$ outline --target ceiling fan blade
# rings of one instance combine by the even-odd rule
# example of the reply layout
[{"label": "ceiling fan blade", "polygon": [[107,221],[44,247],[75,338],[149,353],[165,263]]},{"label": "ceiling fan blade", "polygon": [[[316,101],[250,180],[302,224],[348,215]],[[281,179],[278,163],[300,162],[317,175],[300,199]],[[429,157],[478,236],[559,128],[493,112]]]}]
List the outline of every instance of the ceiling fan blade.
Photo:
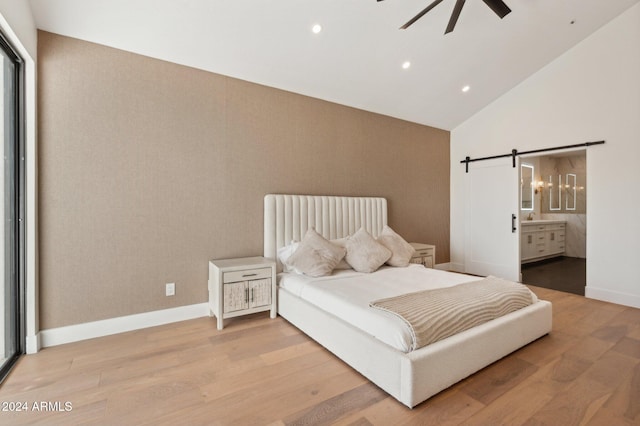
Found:
[{"label": "ceiling fan blade", "polygon": [[489,6],[501,19],[512,11],[511,10],[502,0],[483,0],[487,6]]},{"label": "ceiling fan blade", "polygon": [[446,29],[445,34],[452,32],[454,29],[460,14],[463,6],[464,6],[465,0],[456,0],[456,3],[450,19]]},{"label": "ceiling fan blade", "polygon": [[430,5],[415,16],[410,20],[400,27],[400,29],[406,29],[431,10],[432,9],[443,1],[444,0],[434,0]]}]

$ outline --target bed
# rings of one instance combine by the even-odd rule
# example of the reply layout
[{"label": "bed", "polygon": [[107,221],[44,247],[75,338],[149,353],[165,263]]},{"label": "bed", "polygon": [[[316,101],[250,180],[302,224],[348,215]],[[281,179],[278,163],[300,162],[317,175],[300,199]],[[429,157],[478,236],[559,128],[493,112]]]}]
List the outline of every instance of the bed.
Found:
[{"label": "bed", "polygon": [[[282,273],[282,265],[278,262],[279,280],[283,285],[278,285],[278,313],[284,318],[406,406],[413,407],[437,393],[551,331],[552,318],[550,302],[536,299],[528,306],[418,349],[407,351],[403,348],[375,337],[360,326],[346,320],[344,312],[337,311],[331,312],[304,298],[296,288],[305,288],[305,278],[293,277],[293,284],[285,282],[291,274]],[[264,198],[264,257],[276,259],[278,250],[293,241],[300,241],[310,227],[327,239],[333,240],[352,235],[362,227],[376,238],[387,223],[387,199],[375,197],[343,197],[271,194]],[[395,273],[404,273],[403,281],[416,274],[429,274],[429,279],[441,280],[449,285],[476,279],[465,275],[433,270],[426,271],[423,267],[415,265],[405,268],[382,268],[376,275],[385,275],[387,280],[393,279]],[[326,280],[342,279],[342,275],[354,275],[348,271],[341,271]]]}]

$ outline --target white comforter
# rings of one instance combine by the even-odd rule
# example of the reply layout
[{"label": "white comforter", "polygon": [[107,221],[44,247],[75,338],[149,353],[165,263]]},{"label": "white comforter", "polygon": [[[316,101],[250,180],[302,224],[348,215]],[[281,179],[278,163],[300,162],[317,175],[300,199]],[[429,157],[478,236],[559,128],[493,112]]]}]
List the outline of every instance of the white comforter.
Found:
[{"label": "white comforter", "polygon": [[423,290],[448,287],[467,282],[476,281],[482,278],[426,268],[421,265],[410,265],[405,268],[384,267],[373,273],[359,273],[352,270],[336,270],[331,276],[315,278],[293,273],[279,273],[279,285],[283,288],[306,301],[336,316],[401,351],[409,352],[412,342],[411,333],[407,324],[393,314],[369,307],[369,303],[375,300]]}]

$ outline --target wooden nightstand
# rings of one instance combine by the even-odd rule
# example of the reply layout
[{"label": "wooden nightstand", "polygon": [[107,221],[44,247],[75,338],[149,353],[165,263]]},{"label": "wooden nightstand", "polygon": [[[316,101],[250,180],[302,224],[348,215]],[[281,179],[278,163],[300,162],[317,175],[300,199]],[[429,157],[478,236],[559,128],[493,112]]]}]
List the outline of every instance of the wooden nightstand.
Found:
[{"label": "wooden nightstand", "polygon": [[274,260],[261,257],[248,257],[231,259],[213,260],[209,261],[209,279],[208,283],[210,316],[217,316],[217,330],[223,329],[224,319],[269,310],[271,319],[277,316],[276,308],[276,264]]},{"label": "wooden nightstand", "polygon": [[424,244],[420,243],[409,243],[414,247],[416,252],[412,258],[411,257],[410,263],[421,264],[426,267],[430,268],[434,268],[435,264],[435,255],[436,249],[435,245]]}]

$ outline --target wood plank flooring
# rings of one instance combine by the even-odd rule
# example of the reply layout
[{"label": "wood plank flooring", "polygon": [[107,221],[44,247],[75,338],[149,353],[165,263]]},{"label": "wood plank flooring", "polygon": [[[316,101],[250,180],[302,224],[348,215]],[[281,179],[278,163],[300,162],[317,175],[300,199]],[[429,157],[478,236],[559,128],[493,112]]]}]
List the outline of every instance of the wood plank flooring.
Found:
[{"label": "wood plank flooring", "polygon": [[204,318],[44,349],[40,353],[23,357],[0,389],[0,425],[36,424],[55,425],[95,424],[118,425],[514,425],[640,425],[640,310],[588,299],[575,295],[532,286],[539,297],[553,302],[554,324],[552,333],[513,353],[410,410],[396,401],[281,318],[272,320],[264,313],[227,321],[225,329],[217,332],[214,318]]}]

